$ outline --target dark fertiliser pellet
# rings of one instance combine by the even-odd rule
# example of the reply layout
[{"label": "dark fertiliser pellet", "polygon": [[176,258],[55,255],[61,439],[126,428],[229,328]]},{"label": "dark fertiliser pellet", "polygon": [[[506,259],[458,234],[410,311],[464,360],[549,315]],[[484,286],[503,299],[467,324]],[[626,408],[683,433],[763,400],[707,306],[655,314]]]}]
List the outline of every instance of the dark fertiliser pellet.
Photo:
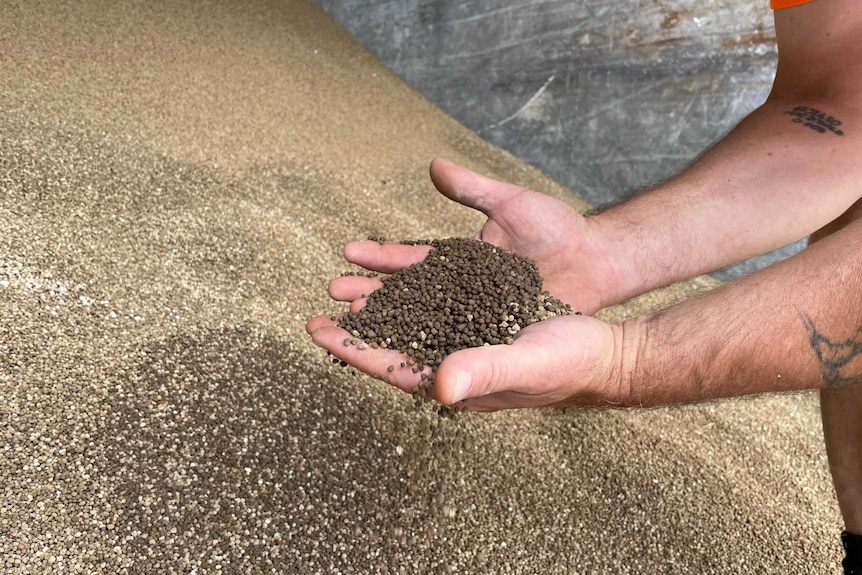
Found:
[{"label": "dark fertiliser pellet", "polygon": [[[423,261],[405,268],[383,279],[381,287],[369,295],[366,305],[360,311],[348,313],[340,318],[338,325],[372,347],[379,347],[397,350],[409,355],[416,366],[427,367],[433,372],[448,355],[458,350],[485,345],[511,344],[518,331],[531,324],[551,317],[573,313],[569,305],[542,291],[542,279],[534,262],[504,249],[482,241],[463,238],[451,238],[442,240],[407,242],[403,243],[431,245],[432,249]],[[432,376],[417,380],[420,396],[427,398],[434,380]]]}]

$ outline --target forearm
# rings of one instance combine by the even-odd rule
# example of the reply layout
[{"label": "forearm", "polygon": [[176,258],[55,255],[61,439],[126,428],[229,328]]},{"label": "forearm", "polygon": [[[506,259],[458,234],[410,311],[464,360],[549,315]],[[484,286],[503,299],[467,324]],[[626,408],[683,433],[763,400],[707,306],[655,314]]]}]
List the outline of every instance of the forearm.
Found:
[{"label": "forearm", "polygon": [[[775,96],[748,117],[685,172],[661,186],[589,219],[594,246],[612,263],[616,293],[609,294],[608,303],[615,303],[649,290],[716,269],[803,238],[840,215],[859,197],[858,181],[862,168],[857,159],[861,132],[852,128],[860,124],[857,109],[838,100],[828,103],[791,101]],[[796,117],[787,113],[797,105],[808,105],[840,119],[843,136],[828,130],[823,134],[792,121]]]},{"label": "forearm", "polygon": [[626,338],[619,359],[622,388],[629,390],[626,403],[634,405],[655,405],[775,391],[784,391],[851,384],[862,378],[862,263],[858,256],[862,247],[862,220],[855,220],[822,241],[791,258],[737,281],[649,316],[624,322],[619,328]]}]

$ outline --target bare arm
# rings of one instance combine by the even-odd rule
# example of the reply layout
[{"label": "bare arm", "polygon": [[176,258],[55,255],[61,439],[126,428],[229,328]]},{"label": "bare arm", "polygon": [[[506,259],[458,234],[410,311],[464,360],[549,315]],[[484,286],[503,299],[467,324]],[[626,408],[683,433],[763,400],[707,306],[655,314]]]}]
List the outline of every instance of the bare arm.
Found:
[{"label": "bare arm", "polygon": [[682,174],[662,186],[588,220],[591,240],[611,265],[614,280],[607,282],[618,289],[610,301],[621,301],[648,290],[715,269],[799,240],[837,218],[860,197],[862,166],[858,150],[862,149],[862,62],[862,12],[853,0],[828,0],[776,12],[776,29],[779,45],[779,66],[774,86],[768,100]]},{"label": "bare arm", "polygon": [[854,219],[861,212],[855,209],[835,225],[841,228],[796,256],[742,279],[647,317],[630,320],[618,327],[624,331],[633,331],[620,356],[622,387],[631,394],[624,402],[631,405],[651,405],[758,393],[844,385],[857,382],[862,374],[862,263],[859,256],[862,245],[862,220]]}]

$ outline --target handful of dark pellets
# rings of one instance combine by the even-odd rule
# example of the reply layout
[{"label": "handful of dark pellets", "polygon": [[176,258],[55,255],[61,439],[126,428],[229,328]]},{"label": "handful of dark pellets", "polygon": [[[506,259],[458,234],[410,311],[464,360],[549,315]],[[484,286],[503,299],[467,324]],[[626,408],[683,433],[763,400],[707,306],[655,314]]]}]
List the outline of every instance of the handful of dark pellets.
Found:
[{"label": "handful of dark pellets", "polygon": [[337,324],[353,335],[344,345],[358,345],[361,349],[381,347],[401,351],[411,358],[398,366],[389,366],[389,370],[410,368],[416,374],[429,367],[432,375],[424,373],[412,392],[427,399],[433,384],[433,373],[447,355],[462,349],[486,345],[511,344],[517,332],[532,323],[560,315],[572,315],[571,307],[542,290],[542,279],[534,262],[504,249],[482,241],[463,238],[452,238],[441,240],[403,242],[412,245],[424,244],[433,247],[426,258],[383,279],[382,287],[371,293],[363,309],[343,315]]}]

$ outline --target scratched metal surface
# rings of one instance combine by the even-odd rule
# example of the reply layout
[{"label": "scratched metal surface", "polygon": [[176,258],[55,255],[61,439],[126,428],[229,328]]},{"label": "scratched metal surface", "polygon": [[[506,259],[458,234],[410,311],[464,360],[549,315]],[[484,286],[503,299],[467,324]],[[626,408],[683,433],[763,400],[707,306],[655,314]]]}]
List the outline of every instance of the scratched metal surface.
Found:
[{"label": "scratched metal surface", "polygon": [[[469,128],[495,144],[536,165],[597,206],[605,206],[675,175],[765,99],[773,77],[776,59],[772,16],[767,0],[541,0],[518,2],[499,0],[315,0],[324,9],[371,49],[388,67]],[[802,241],[786,249],[718,272],[720,280],[735,277],[801,249]]]}]

